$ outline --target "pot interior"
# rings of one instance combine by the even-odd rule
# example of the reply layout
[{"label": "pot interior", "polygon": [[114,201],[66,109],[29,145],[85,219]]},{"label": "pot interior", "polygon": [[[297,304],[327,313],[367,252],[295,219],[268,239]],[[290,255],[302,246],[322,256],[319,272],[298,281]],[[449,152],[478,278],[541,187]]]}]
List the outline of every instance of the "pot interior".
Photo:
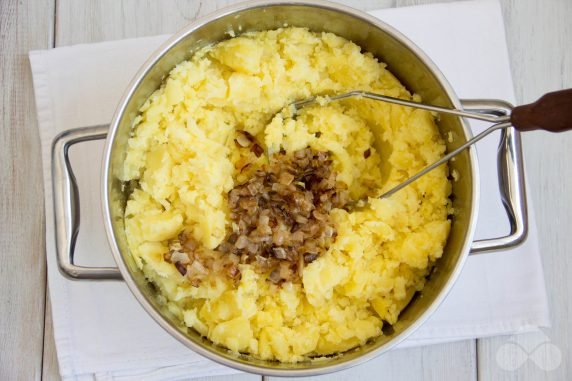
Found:
[{"label": "pot interior", "polygon": [[[123,217],[128,190],[117,178],[126,150],[126,144],[137,111],[175,65],[191,57],[194,52],[205,46],[229,38],[231,32],[238,34],[242,32],[275,29],[286,25],[304,27],[316,32],[326,31],[334,33],[354,42],[387,64],[389,69],[410,91],[420,94],[425,102],[436,105],[454,107],[460,106],[454,95],[440,74],[418,49],[391,28],[362,13],[329,3],[317,3],[309,4],[290,2],[289,3],[245,4],[223,10],[205,20],[200,20],[190,25],[164,45],[143,67],[125,97],[112,124],[106,160],[107,167],[103,178],[107,192],[107,210],[112,222],[111,245],[124,277],[134,294],[160,325],[192,349],[217,361],[251,372],[284,375],[319,374],[349,366],[372,357],[390,348],[424,321],[445,295],[457,276],[468,252],[475,220],[477,172],[473,148],[462,153],[449,166],[460,174],[459,180],[453,183],[454,206],[456,213],[452,219],[452,227],[443,257],[439,260],[424,289],[401,314],[398,322],[381,336],[362,347],[321,361],[290,364],[257,360],[244,356],[237,356],[203,338],[193,330],[181,326],[157,300],[155,289],[147,282],[129,254],[124,230]],[[452,142],[447,141],[447,150],[452,150],[468,139],[468,128],[461,119],[442,116],[438,124],[442,135],[453,134]]]}]

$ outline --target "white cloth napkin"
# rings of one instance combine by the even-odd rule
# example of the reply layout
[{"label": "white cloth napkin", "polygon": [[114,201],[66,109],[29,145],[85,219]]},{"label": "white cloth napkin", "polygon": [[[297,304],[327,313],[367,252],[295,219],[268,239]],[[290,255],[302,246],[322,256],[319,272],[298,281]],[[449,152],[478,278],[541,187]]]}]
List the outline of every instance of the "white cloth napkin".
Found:
[{"label": "white cloth napkin", "polygon": [[[46,237],[49,288],[53,314],[54,333],[61,375],[66,380],[172,380],[209,375],[231,374],[235,371],[200,357],[168,335],[148,316],[122,282],[81,282],[65,280],[56,267],[50,167],[50,144],[59,131],[78,127],[109,123],[117,103],[132,76],[150,54],[167,36],[153,37],[58,48],[30,53],[42,147],[46,214]],[[530,229],[528,240],[518,249],[470,257],[461,276],[447,299],[431,319],[401,346],[410,346],[529,331],[549,324],[547,303],[533,210],[529,199]],[[399,29],[422,48],[438,65],[461,97],[497,98],[514,101],[513,89],[500,7],[496,1],[471,1],[375,11],[371,13]],[[99,198],[100,167],[103,142],[90,142],[71,148],[71,159],[81,193],[81,227],[76,249],[77,262],[86,265],[114,265],[103,229]],[[491,237],[506,233],[508,226],[497,188],[496,163],[498,136],[488,138],[478,145],[482,181],[480,212],[476,238]]]}]

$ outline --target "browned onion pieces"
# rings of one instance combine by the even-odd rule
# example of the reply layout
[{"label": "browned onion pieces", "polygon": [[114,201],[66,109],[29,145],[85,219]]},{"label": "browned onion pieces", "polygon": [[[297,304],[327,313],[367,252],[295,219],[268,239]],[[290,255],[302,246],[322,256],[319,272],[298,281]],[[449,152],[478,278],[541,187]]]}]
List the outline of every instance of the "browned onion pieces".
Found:
[{"label": "browned onion pieces", "polygon": [[255,137],[246,131],[239,130],[236,135],[235,142],[239,147],[246,148],[250,147],[250,150],[257,156],[255,157],[259,157],[265,152],[262,148],[256,141]]},{"label": "browned onion pieces", "polygon": [[240,263],[252,263],[259,272],[270,272],[269,280],[275,283],[298,280],[305,264],[313,261],[328,248],[335,236],[335,228],[329,216],[331,208],[343,208],[348,201],[348,194],[346,185],[336,181],[336,174],[332,169],[332,163],[327,152],[319,152],[306,148],[290,154],[279,152],[270,157],[270,163],[259,170],[245,183],[236,186],[228,195],[230,217],[234,224],[235,229],[217,249],[228,255],[234,254],[240,258]]},{"label": "browned onion pieces", "polygon": [[223,274],[229,278],[238,281],[240,273],[238,267],[241,258],[234,254],[225,254],[215,251],[198,250],[198,246],[196,242],[183,231],[176,240],[172,240],[169,244],[169,251],[164,255],[164,259],[174,265],[182,276],[187,277],[193,286],[198,287],[203,280],[210,274]]},{"label": "browned onion pieces", "polygon": [[[201,249],[195,241],[184,232],[169,243],[169,251],[163,258],[174,265],[182,276],[186,276],[195,288],[210,274],[222,274],[235,281],[240,280],[240,272],[238,267],[240,263],[253,264],[257,272],[269,274],[268,279],[275,284],[299,280],[305,265],[314,261],[329,247],[336,235],[335,227],[328,215],[332,208],[343,208],[348,202],[348,193],[346,185],[336,181],[336,173],[331,169],[332,163],[327,152],[319,152],[306,148],[290,154],[280,152],[272,156],[269,164],[256,171],[248,181],[233,188],[228,195],[230,217],[234,226],[233,230],[215,250]],[[237,136],[237,144],[244,146],[256,144],[249,134]]]}]

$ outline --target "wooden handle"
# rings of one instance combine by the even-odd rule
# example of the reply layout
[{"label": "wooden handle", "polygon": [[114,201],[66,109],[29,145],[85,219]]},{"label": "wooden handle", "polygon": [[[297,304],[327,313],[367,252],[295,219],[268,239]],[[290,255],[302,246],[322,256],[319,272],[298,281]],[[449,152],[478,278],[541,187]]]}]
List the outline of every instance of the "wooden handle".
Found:
[{"label": "wooden handle", "polygon": [[520,131],[543,130],[551,132],[562,132],[572,129],[572,89],[567,89],[546,94],[533,103],[516,107],[512,110],[511,117],[511,122],[516,129]]}]

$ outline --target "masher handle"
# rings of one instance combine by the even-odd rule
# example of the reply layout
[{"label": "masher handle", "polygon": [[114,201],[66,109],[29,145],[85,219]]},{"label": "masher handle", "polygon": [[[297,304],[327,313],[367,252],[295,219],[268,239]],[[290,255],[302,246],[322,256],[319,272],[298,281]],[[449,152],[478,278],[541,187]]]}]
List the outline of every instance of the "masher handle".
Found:
[{"label": "masher handle", "polygon": [[572,89],[567,89],[545,94],[535,102],[525,105],[515,107],[512,111],[511,116],[511,123],[516,129],[520,131],[543,130],[551,132],[560,132],[567,131],[572,129]]}]

